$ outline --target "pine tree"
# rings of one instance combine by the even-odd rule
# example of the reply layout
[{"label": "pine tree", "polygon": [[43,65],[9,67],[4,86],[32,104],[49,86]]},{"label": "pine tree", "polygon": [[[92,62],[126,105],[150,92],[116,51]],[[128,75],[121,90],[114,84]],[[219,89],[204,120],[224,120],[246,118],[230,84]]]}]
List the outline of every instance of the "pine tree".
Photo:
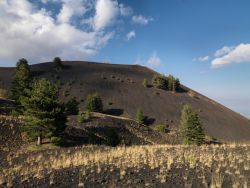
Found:
[{"label": "pine tree", "polygon": [[140,109],[138,109],[136,113],[136,122],[139,124],[144,124],[146,119],[146,117],[144,115],[142,110]]},{"label": "pine tree", "polygon": [[59,103],[58,96],[58,90],[56,86],[47,79],[43,78],[35,81],[32,88],[29,93],[29,97],[22,97],[21,103],[24,107],[24,115],[26,123],[25,124],[24,129],[31,140],[37,138],[37,143],[39,146],[42,142],[42,138],[58,137],[65,127],[66,117],[64,111],[64,107]]},{"label": "pine tree", "polygon": [[102,112],[103,110],[103,106],[101,97],[97,94],[92,94],[94,95],[88,95],[86,103],[86,110],[92,112]]},{"label": "pine tree", "polygon": [[194,111],[190,105],[184,105],[183,109],[182,109],[180,130],[184,145],[185,144],[195,144],[200,145],[204,143],[205,137],[204,131],[199,117],[197,113],[195,112]]},{"label": "pine tree", "polygon": [[195,135],[194,142],[198,145],[200,145],[205,143],[205,135],[204,130],[201,123],[200,119],[197,113],[196,113],[194,117],[195,130],[194,133],[195,131]]},{"label": "pine tree", "polygon": [[177,77],[175,80],[175,84],[176,90],[175,88],[176,92],[179,88],[180,86],[180,81]]},{"label": "pine tree", "polygon": [[17,62],[13,83],[12,81],[12,86],[11,90],[12,94],[12,99],[18,104],[16,105],[20,105],[20,103],[21,97],[26,96],[27,96],[27,90],[29,89],[30,85],[30,71],[28,63],[26,59],[21,59]]},{"label": "pine tree", "polygon": [[76,99],[76,97],[72,97],[65,105],[67,114],[70,115],[77,115],[79,111],[78,107],[79,103]]},{"label": "pine tree", "polygon": [[168,77],[168,90],[170,91],[174,91],[175,88],[174,87],[175,80],[174,76],[170,75]]},{"label": "pine tree", "polygon": [[53,61],[54,63],[55,68],[58,72],[59,71],[63,68],[62,62],[60,58],[61,57],[55,57]]}]

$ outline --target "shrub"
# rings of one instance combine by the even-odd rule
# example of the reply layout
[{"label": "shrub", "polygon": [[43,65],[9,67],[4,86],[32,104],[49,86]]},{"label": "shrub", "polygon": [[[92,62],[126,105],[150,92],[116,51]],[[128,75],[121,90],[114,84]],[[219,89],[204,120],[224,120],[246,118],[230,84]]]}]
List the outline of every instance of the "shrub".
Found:
[{"label": "shrub", "polygon": [[192,108],[190,105],[184,105],[182,111],[181,118],[180,123],[181,121],[180,130],[184,145],[185,144],[195,144],[200,145],[204,143],[205,141],[205,136],[200,119],[198,115]]},{"label": "shrub", "polygon": [[76,97],[72,97],[65,105],[66,109],[66,113],[69,115],[74,115],[78,114],[79,110],[78,107],[79,103],[76,99]]},{"label": "shrub", "polygon": [[167,125],[156,125],[154,128],[155,131],[163,133],[168,133],[169,131],[167,127],[165,126]]},{"label": "shrub", "polygon": [[136,122],[139,124],[144,124],[146,120],[146,117],[144,115],[142,110],[140,109],[138,109],[136,113]]},{"label": "shrub", "polygon": [[149,83],[147,79],[144,79],[142,84],[145,88],[149,87]]},{"label": "shrub", "polygon": [[94,95],[88,95],[86,103],[86,110],[92,112],[102,112],[103,110],[103,105],[101,97],[97,94],[92,94]]},{"label": "shrub", "polygon": [[83,123],[90,120],[91,116],[91,113],[88,111],[87,111],[83,113],[79,113],[78,117],[78,121],[79,123]]}]

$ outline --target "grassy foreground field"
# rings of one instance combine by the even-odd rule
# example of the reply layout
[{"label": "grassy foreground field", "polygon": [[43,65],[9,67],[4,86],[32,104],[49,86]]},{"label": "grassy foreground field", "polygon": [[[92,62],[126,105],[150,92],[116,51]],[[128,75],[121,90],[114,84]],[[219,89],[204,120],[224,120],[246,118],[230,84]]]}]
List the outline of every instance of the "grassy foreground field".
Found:
[{"label": "grassy foreground field", "polygon": [[220,145],[200,146],[202,147],[175,145],[177,146],[163,145],[142,146],[120,147],[91,146],[68,148],[58,148],[58,149],[8,154],[1,156],[2,160],[0,168],[0,187],[24,187],[116,187],[211,187],[215,188],[224,187],[240,187],[245,188],[249,187],[250,177],[250,144],[241,145],[232,144],[230,145]]}]

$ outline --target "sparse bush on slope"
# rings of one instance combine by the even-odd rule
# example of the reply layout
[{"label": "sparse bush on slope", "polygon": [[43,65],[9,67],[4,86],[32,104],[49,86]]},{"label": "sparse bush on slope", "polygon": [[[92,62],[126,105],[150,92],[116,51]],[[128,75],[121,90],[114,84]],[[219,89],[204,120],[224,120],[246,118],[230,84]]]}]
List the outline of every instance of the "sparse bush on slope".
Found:
[{"label": "sparse bush on slope", "polygon": [[169,131],[166,125],[158,124],[160,125],[156,125],[154,128],[154,130],[162,133],[168,133]]},{"label": "sparse bush on slope", "polygon": [[78,115],[78,121],[79,123],[83,123],[87,121],[91,118],[91,113],[88,111],[83,112],[85,113],[80,112]]},{"label": "sparse bush on slope", "polygon": [[144,115],[142,110],[140,109],[138,109],[136,113],[136,122],[139,124],[144,124],[146,120],[146,117]]},{"label": "sparse bush on slope", "polygon": [[101,97],[97,94],[92,94],[94,95],[88,95],[86,103],[86,110],[92,112],[102,112],[103,110],[103,105]]}]

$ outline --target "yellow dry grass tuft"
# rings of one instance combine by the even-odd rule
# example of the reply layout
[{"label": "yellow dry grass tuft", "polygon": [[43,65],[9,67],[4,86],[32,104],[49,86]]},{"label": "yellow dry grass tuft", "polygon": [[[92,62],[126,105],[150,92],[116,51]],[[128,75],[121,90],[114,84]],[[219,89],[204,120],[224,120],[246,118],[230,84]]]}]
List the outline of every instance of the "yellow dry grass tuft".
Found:
[{"label": "yellow dry grass tuft", "polygon": [[[11,184],[17,174],[23,178],[32,177],[42,178],[46,176],[45,172],[51,174],[50,181],[52,185],[54,182],[54,176],[53,171],[58,169],[73,168],[80,168],[79,173],[79,186],[82,186],[81,178],[89,168],[91,172],[98,174],[107,168],[111,173],[114,168],[120,169],[119,174],[120,179],[127,175],[127,168],[141,169],[149,166],[150,170],[159,169],[159,172],[156,178],[162,183],[168,181],[168,173],[173,167],[178,168],[187,168],[187,172],[183,177],[187,187],[191,187],[193,182],[188,175],[188,169],[194,169],[198,168],[203,169],[211,168],[216,165],[216,169],[211,176],[211,180],[207,179],[203,173],[199,177],[205,188],[207,186],[209,181],[211,181],[211,187],[217,188],[222,187],[225,174],[230,175],[234,185],[238,185],[237,181],[244,180],[243,184],[247,186],[248,180],[245,174],[249,173],[250,155],[250,145],[245,144],[243,145],[231,144],[233,145],[206,145],[199,147],[195,146],[171,145],[158,145],[142,146],[120,147],[113,148],[107,147],[89,146],[65,149],[60,149],[46,150],[42,152],[24,153],[17,154],[7,158],[7,165],[0,170],[0,185],[4,182],[8,182]],[[22,161],[16,162],[14,166],[12,162],[24,155],[27,156]],[[241,152],[236,152],[239,147]]]}]

